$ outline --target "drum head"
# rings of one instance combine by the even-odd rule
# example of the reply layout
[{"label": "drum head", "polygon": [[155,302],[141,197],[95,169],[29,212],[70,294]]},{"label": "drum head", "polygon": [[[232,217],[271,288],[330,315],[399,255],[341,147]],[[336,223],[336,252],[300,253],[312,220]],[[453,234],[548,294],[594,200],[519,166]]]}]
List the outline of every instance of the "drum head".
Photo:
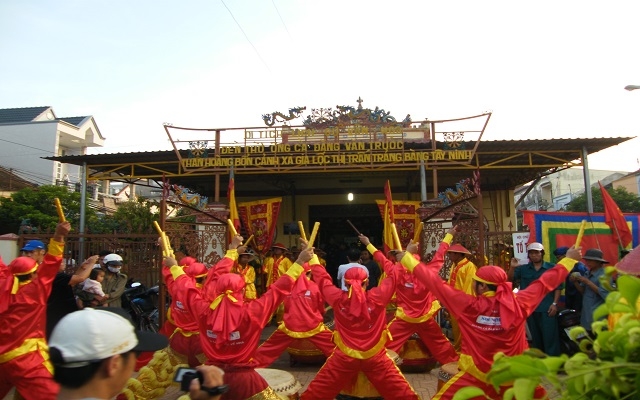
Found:
[{"label": "drum head", "polygon": [[255,371],[262,376],[269,385],[277,394],[286,398],[290,398],[296,394],[302,387],[292,374],[286,371],[267,368],[256,368]]},{"label": "drum head", "polygon": [[452,362],[441,366],[441,368],[442,372],[452,377],[452,376],[456,375],[459,371],[458,364],[458,362]]}]

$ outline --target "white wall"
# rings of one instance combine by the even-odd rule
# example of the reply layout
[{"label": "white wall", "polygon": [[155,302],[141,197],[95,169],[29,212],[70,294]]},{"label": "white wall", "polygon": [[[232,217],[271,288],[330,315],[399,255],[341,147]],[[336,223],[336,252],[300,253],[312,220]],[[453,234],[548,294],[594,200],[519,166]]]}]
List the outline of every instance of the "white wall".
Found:
[{"label": "white wall", "polygon": [[53,161],[45,160],[40,157],[55,155],[57,144],[57,121],[6,125],[0,125],[0,165],[8,169],[16,169],[15,173],[26,180],[39,184],[54,184],[55,165]]},{"label": "white wall", "polygon": [[8,234],[0,236],[0,256],[5,264],[8,264],[15,258],[19,255],[19,251],[17,243],[18,235],[12,234]]}]

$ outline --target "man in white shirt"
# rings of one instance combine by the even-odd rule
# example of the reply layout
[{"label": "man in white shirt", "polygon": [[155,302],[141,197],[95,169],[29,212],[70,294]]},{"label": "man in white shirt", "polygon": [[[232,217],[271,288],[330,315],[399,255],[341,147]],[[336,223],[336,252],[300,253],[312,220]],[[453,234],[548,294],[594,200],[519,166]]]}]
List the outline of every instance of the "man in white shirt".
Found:
[{"label": "man in white shirt", "polygon": [[369,272],[367,268],[359,263],[360,257],[360,250],[354,247],[352,247],[348,250],[347,255],[348,263],[339,266],[337,274],[337,279],[340,284],[343,291],[347,291],[348,289],[345,283],[344,278],[345,273],[350,269],[355,267],[364,269],[367,273],[367,277],[369,276]]}]

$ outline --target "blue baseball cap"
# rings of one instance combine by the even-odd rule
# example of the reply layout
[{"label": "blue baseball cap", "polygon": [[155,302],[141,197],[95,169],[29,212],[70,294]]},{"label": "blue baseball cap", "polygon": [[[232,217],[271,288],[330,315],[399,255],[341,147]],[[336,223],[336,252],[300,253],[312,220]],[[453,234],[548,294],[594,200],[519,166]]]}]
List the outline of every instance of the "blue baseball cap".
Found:
[{"label": "blue baseball cap", "polygon": [[39,249],[46,249],[45,245],[42,241],[36,240],[29,240],[21,250],[22,251],[33,251]]},{"label": "blue baseball cap", "polygon": [[554,250],[554,255],[559,256],[565,256],[567,252],[569,249],[569,247],[563,246],[564,247],[559,247]]}]

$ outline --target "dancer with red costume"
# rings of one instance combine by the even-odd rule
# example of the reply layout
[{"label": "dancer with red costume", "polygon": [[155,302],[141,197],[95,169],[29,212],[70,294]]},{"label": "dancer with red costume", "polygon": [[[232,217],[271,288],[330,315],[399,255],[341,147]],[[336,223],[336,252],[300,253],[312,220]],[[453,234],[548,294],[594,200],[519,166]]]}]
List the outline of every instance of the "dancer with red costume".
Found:
[{"label": "dancer with red costume", "polygon": [[[255,362],[253,358],[257,349],[263,327],[277,307],[290,292],[296,280],[303,271],[302,265],[311,259],[312,249],[300,253],[299,258],[285,274],[272,284],[270,290],[258,299],[248,303],[244,302],[243,295],[245,283],[243,278],[237,274],[227,273],[221,275],[214,281],[215,287],[210,293],[218,293],[213,301],[203,298],[200,292],[193,287],[193,282],[185,276],[184,272],[171,257],[164,260],[164,265],[170,268],[176,285],[185,289],[185,300],[187,309],[198,318],[203,350],[207,358],[207,364],[215,365],[225,371],[224,380],[230,391],[223,395],[223,399],[262,399],[277,398],[275,392],[255,370]],[[233,255],[237,257],[237,250],[229,250],[226,256]],[[242,243],[242,237],[237,237]]]},{"label": "dancer with red costume", "polygon": [[335,327],[334,338],[336,348],[302,395],[300,399],[317,399],[322,400],[335,398],[341,390],[355,380],[361,370],[383,398],[419,399],[393,361],[387,354],[385,347],[389,335],[386,328],[385,317],[386,306],[395,290],[395,279],[393,275],[382,280],[379,286],[365,292],[368,273],[366,269],[352,268],[345,273],[345,281],[348,287],[347,292],[335,287],[330,276],[314,256],[311,262],[313,279],[316,281],[326,301],[334,308]]},{"label": "dancer with red costume", "polygon": [[265,367],[273,363],[292,342],[297,339],[307,339],[317,347],[325,356],[329,356],[333,351],[335,345],[332,340],[332,332],[324,324],[325,303],[317,285],[309,276],[311,268],[307,262],[303,265],[305,272],[299,276],[290,294],[284,298],[284,311],[283,320],[271,336],[259,347],[255,357],[258,367]]},{"label": "dancer with red costume", "polygon": [[[375,261],[380,265],[387,276],[394,275],[396,283],[395,291],[397,308],[394,319],[389,323],[388,328],[391,335],[391,340],[386,347],[398,354],[411,335],[417,333],[422,341],[437,361],[443,365],[458,360],[458,355],[448,339],[444,335],[440,327],[434,318],[440,308],[440,304],[433,294],[412,274],[405,270],[399,262],[393,264],[384,254],[371,244],[369,238],[364,235],[359,235],[360,242],[366,246],[368,251],[373,255]],[[441,244],[435,254],[430,264],[441,265],[444,259],[445,245]]]},{"label": "dancer with red costume", "polygon": [[54,279],[60,267],[64,246],[64,240],[71,228],[69,222],[60,222],[57,226],[54,235],[49,244],[47,253],[40,265],[30,257],[17,257],[8,266],[0,265],[0,339],[0,398],[4,398],[14,385],[19,393],[25,400],[35,399],[55,399],[59,390],[58,384],[54,382],[52,374],[53,369],[48,356],[48,349],[45,339],[46,307]]},{"label": "dancer with red costume", "polygon": [[[169,347],[181,358],[189,364],[192,368],[203,363],[204,359],[200,338],[200,333],[198,329],[198,321],[185,307],[185,291],[176,285],[169,269],[163,267],[162,274],[172,301],[168,312],[175,327],[173,331],[169,333]],[[201,289],[203,285],[201,282],[207,275],[207,269],[204,264],[189,260],[185,260],[186,257],[181,260],[184,272],[194,281],[196,289]]]},{"label": "dancer with red costume", "polygon": [[[520,354],[528,348],[525,332],[526,319],[533,311],[547,293],[553,290],[565,279],[575,263],[580,259],[580,251],[572,248],[567,253],[567,257],[524,290],[519,291],[517,297],[512,291],[512,286],[502,268],[497,266],[486,266],[479,268],[474,277],[475,296],[453,288],[441,279],[438,273],[441,265],[420,263],[410,253],[417,249],[417,245],[411,241],[401,261],[404,267],[415,275],[442,302],[458,321],[463,339],[459,364],[460,372],[450,379],[432,399],[451,399],[459,389],[468,386],[475,386],[481,388],[489,398],[501,398],[508,386],[500,387],[499,392],[487,381],[486,374],[490,370],[495,354],[501,352],[510,356]],[[542,387],[538,387],[535,392],[535,398],[543,398],[547,395]],[[449,244],[453,237],[450,231],[442,242]]]}]

